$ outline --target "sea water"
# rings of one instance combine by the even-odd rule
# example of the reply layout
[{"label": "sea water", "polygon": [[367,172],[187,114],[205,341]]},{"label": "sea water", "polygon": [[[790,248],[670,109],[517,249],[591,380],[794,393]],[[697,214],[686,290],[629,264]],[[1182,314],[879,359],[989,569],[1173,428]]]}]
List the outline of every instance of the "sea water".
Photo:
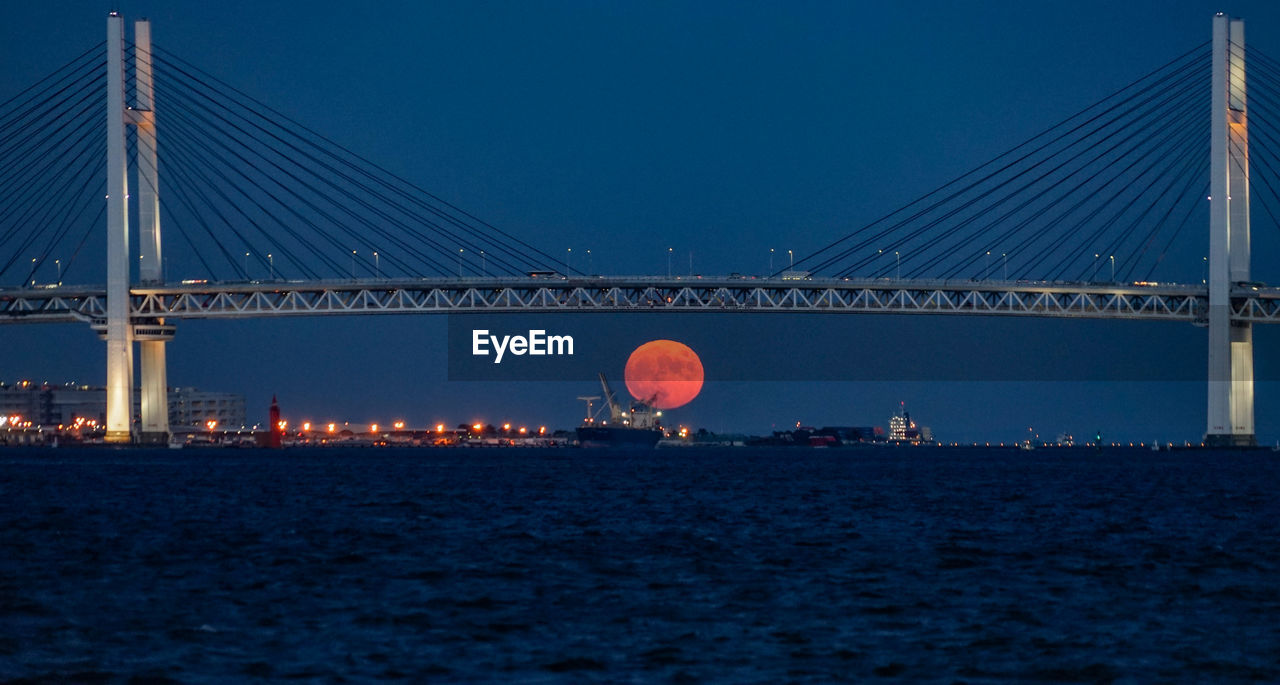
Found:
[{"label": "sea water", "polygon": [[37,682],[206,683],[280,678],[300,682],[402,681],[471,682],[785,682],[888,679],[915,682],[1212,682],[1280,681],[1280,454],[1241,452],[1057,449],[690,449],[623,452],[566,449],[64,450],[0,451],[0,680]]}]

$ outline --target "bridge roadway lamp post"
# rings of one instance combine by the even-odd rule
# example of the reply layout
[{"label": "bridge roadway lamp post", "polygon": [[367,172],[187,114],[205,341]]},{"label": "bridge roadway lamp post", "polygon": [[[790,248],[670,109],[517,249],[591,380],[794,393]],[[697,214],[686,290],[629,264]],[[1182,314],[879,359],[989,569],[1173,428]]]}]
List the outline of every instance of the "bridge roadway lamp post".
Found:
[{"label": "bridge roadway lamp post", "polygon": [[1219,13],[1213,19],[1209,256],[1208,261],[1208,382],[1206,444],[1212,446],[1250,446],[1256,444],[1254,421],[1252,330],[1250,322],[1233,320],[1230,297],[1233,285],[1250,280],[1250,240],[1248,130],[1244,22]]}]

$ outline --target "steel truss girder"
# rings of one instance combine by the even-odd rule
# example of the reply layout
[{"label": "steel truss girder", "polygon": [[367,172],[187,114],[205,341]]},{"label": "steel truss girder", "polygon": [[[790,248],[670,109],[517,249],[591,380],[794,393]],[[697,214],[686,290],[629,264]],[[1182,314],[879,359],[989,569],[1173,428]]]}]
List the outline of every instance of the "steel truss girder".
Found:
[{"label": "steel truss girder", "polygon": [[[449,279],[233,283],[134,287],[131,292],[131,316],[136,320],[237,318],[282,316],[396,313],[557,312],[764,312],[942,314],[1150,320],[1203,321],[1207,316],[1207,292],[1202,286],[1150,286],[952,281],[805,281],[617,278],[552,280],[550,279]],[[0,323],[90,321],[105,317],[105,289],[59,287],[0,289]],[[1231,299],[1232,320],[1260,323],[1280,322],[1280,288],[1237,288]]]}]

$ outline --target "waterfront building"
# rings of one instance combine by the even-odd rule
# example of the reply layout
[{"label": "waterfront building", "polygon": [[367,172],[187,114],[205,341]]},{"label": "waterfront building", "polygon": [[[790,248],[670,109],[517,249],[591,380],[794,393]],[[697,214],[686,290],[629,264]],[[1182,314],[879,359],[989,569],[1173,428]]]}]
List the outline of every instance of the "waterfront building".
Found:
[{"label": "waterfront building", "polygon": [[[77,418],[105,423],[106,391],[104,387],[69,383],[58,385],[23,380],[14,384],[0,383],[0,416],[20,416],[38,426],[72,425]],[[221,392],[210,392],[188,387],[173,387],[168,389],[169,422],[174,431],[194,427],[206,428],[208,421],[216,421],[218,426],[235,427],[246,425],[245,399],[243,395]],[[135,387],[133,413],[135,418],[139,415],[140,401],[140,390]]]}]

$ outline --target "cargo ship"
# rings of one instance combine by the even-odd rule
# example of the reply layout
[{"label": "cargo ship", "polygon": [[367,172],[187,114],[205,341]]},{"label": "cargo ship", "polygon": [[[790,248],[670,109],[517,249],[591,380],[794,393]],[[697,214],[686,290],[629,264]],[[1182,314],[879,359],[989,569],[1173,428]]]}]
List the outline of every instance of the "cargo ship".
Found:
[{"label": "cargo ship", "polygon": [[579,446],[593,448],[607,447],[612,448],[652,449],[664,435],[658,420],[661,413],[653,407],[652,402],[634,402],[624,408],[617,400],[604,376],[601,372],[599,376],[604,397],[610,410],[610,420],[597,422],[588,409],[588,415],[577,431]]}]

